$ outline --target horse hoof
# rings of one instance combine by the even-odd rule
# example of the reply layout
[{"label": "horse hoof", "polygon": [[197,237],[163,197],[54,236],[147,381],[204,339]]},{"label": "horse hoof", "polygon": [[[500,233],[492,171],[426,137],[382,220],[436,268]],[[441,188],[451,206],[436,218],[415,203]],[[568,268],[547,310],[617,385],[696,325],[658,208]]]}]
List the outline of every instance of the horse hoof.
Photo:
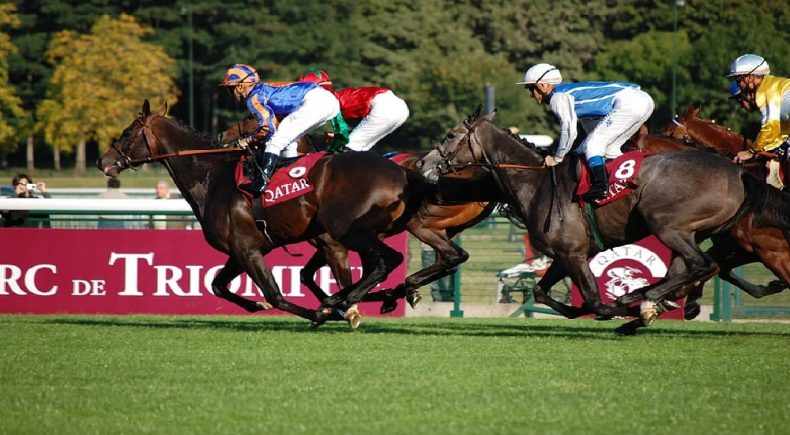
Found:
[{"label": "horse hoof", "polygon": [[660,313],[658,304],[652,301],[644,301],[640,306],[640,316],[645,326],[650,326],[658,317]]},{"label": "horse hoof", "polygon": [[361,315],[359,312],[358,307],[354,304],[346,313],[346,320],[348,321],[351,328],[353,330],[357,329],[361,321]]},{"label": "horse hoof", "polygon": [[325,323],[325,320],[315,320],[310,322],[310,329],[316,329]]},{"label": "horse hoof", "polygon": [[380,314],[387,314],[393,311],[397,308],[398,304],[398,303],[396,299],[390,299],[385,301],[384,301],[381,307],[380,308]]},{"label": "horse hoof", "polygon": [[272,305],[267,302],[256,302],[256,306],[260,309],[258,310],[269,310],[273,308],[273,305]]},{"label": "horse hoof", "polygon": [[695,303],[694,304],[690,304],[686,303],[684,310],[684,320],[692,320],[696,318],[701,313],[701,309],[699,305]]},{"label": "horse hoof", "polygon": [[411,293],[406,296],[406,298],[408,302],[413,309],[416,309],[422,299],[421,293],[418,291],[414,291],[416,292]]}]

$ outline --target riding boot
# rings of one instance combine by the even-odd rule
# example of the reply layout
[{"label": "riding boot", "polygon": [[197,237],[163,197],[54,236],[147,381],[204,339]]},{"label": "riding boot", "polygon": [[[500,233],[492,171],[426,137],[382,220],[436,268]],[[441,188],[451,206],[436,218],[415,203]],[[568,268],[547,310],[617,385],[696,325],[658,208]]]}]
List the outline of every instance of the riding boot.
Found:
[{"label": "riding boot", "polygon": [[278,159],[278,155],[273,153],[264,152],[255,156],[256,161],[252,163],[252,174],[247,174],[251,181],[252,182],[239,185],[240,188],[249,192],[255,195],[262,193],[268,184],[274,171]]},{"label": "riding boot", "polygon": [[597,165],[589,168],[590,172],[590,188],[588,192],[582,196],[584,200],[589,202],[605,198],[608,190],[608,178],[605,166],[603,165]]}]

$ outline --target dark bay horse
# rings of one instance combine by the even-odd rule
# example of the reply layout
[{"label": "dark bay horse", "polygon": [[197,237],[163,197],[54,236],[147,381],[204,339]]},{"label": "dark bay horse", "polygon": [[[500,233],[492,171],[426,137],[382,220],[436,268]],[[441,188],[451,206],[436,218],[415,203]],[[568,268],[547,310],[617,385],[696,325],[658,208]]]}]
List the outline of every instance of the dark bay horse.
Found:
[{"label": "dark bay horse", "polygon": [[[595,212],[606,248],[636,241],[653,233],[675,254],[666,280],[647,287],[640,293],[631,293],[618,299],[619,304],[628,305],[644,297],[648,300],[641,305],[648,323],[657,316],[656,307],[667,297],[698,281],[707,279],[718,271],[716,263],[698,247],[698,242],[713,234],[727,230],[739,216],[751,213],[757,218],[780,228],[790,228],[790,204],[773,189],[745,174],[743,169],[712,153],[703,150],[649,155],[645,158],[634,189],[622,199],[597,208]],[[487,119],[465,123],[464,128],[452,130],[443,141],[421,161],[423,173],[433,181],[456,168],[478,166],[491,173],[500,182],[500,188],[526,225],[533,245],[556,260],[535,288],[536,299],[570,318],[590,311],[601,316],[633,315],[634,311],[623,306],[612,306],[601,303],[587,259],[599,251],[593,242],[582,209],[574,202],[574,192],[578,182],[575,161],[565,162],[550,170],[543,168],[543,158],[538,150],[518,140]],[[585,300],[583,308],[570,307],[550,298],[543,289],[549,289],[567,274],[580,289]]]},{"label": "dark bay horse", "polygon": [[[239,154],[217,153],[211,142],[173,120],[166,118],[164,112],[152,114],[147,100],[139,116],[125,129],[120,139],[98,160],[97,165],[107,176],[116,177],[121,171],[151,161],[161,161],[200,221],[207,243],[230,257],[212,282],[213,293],[234,303],[251,312],[274,307],[319,323],[332,314],[327,310],[310,310],[287,301],[282,296],[272,273],[262,257],[276,247],[328,235],[346,248],[360,254],[364,273],[359,281],[328,298],[326,304],[347,309],[346,317],[354,329],[359,323],[359,314],[352,306],[402,262],[404,256],[382,242],[383,237],[402,231],[421,204],[422,195],[431,190],[420,177],[371,152],[348,153],[322,158],[307,175],[315,190],[298,198],[266,208],[266,223],[255,221],[250,207],[236,187],[233,174]],[[242,272],[246,272],[264,294],[267,304],[247,299],[228,291],[228,283]]]},{"label": "dark bay horse", "polygon": [[[764,225],[750,213],[740,218],[726,234],[712,236],[714,244],[707,252],[714,258],[721,269],[719,276],[757,298],[780,292],[790,286],[790,234],[779,228]],[[662,133],[682,140],[687,143],[717,151],[730,158],[740,151],[748,149],[750,140],[711,120],[699,118],[700,105],[691,105],[685,113],[662,129]],[[755,285],[735,275],[734,268],[754,262],[761,262],[778,278],[767,285]],[[699,307],[693,302],[701,296],[702,283],[690,291],[687,301],[687,318],[692,317],[698,313]],[[766,177],[765,160],[746,164],[748,171],[762,180]]]},{"label": "dark bay horse", "polygon": [[[457,234],[489,217],[497,202],[477,200],[483,197],[491,197],[491,192],[496,186],[492,184],[468,183],[445,180],[440,186],[438,198],[425,198],[416,214],[406,224],[407,230],[419,240],[432,248],[436,254],[434,263],[408,276],[405,282],[393,289],[386,289],[365,295],[362,301],[382,301],[381,313],[386,313],[395,309],[399,298],[406,298],[412,307],[416,307],[421,298],[419,288],[455,272],[458,266],[468,260],[469,254],[452,240]],[[321,267],[328,264],[341,288],[350,282],[351,276],[346,247],[325,235],[311,242],[319,248],[301,270],[301,282],[320,300],[327,297],[314,280],[315,272]],[[247,118],[218,136],[221,143],[229,142],[253,131],[258,126],[255,118]],[[411,171],[419,172],[416,165],[424,153],[410,155],[399,161],[399,165]],[[306,137],[299,141],[299,152],[307,152],[314,150],[313,144]],[[480,116],[481,107],[469,118],[476,119]]]}]

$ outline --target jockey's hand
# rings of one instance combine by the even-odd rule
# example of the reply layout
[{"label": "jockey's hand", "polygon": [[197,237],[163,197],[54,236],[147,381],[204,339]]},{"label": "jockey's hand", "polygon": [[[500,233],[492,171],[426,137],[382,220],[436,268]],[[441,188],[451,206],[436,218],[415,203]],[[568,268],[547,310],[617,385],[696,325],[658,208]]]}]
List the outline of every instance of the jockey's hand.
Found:
[{"label": "jockey's hand", "polygon": [[736,163],[741,163],[754,157],[754,154],[747,150],[745,150],[737,153],[733,160]]},{"label": "jockey's hand", "polygon": [[559,162],[553,155],[549,155],[545,157],[544,162],[545,166],[547,167],[551,167],[555,166],[561,162],[561,159]]},{"label": "jockey's hand", "polygon": [[241,138],[237,141],[239,148],[243,149],[247,149],[250,143],[250,138]]}]

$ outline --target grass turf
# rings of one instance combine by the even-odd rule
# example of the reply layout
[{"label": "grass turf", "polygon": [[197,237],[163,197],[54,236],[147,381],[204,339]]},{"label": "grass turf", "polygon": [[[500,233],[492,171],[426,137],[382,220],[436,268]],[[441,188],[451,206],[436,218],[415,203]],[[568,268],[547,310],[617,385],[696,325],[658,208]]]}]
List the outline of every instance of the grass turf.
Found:
[{"label": "grass turf", "polygon": [[788,343],[790,324],[731,324],[660,322],[636,337],[615,337],[610,330],[621,322],[506,319],[365,319],[359,331],[350,332],[345,324],[334,323],[311,332],[304,321],[288,317],[28,316],[0,316],[0,433],[318,433],[325,434],[370,433],[785,433],[790,424]]}]

